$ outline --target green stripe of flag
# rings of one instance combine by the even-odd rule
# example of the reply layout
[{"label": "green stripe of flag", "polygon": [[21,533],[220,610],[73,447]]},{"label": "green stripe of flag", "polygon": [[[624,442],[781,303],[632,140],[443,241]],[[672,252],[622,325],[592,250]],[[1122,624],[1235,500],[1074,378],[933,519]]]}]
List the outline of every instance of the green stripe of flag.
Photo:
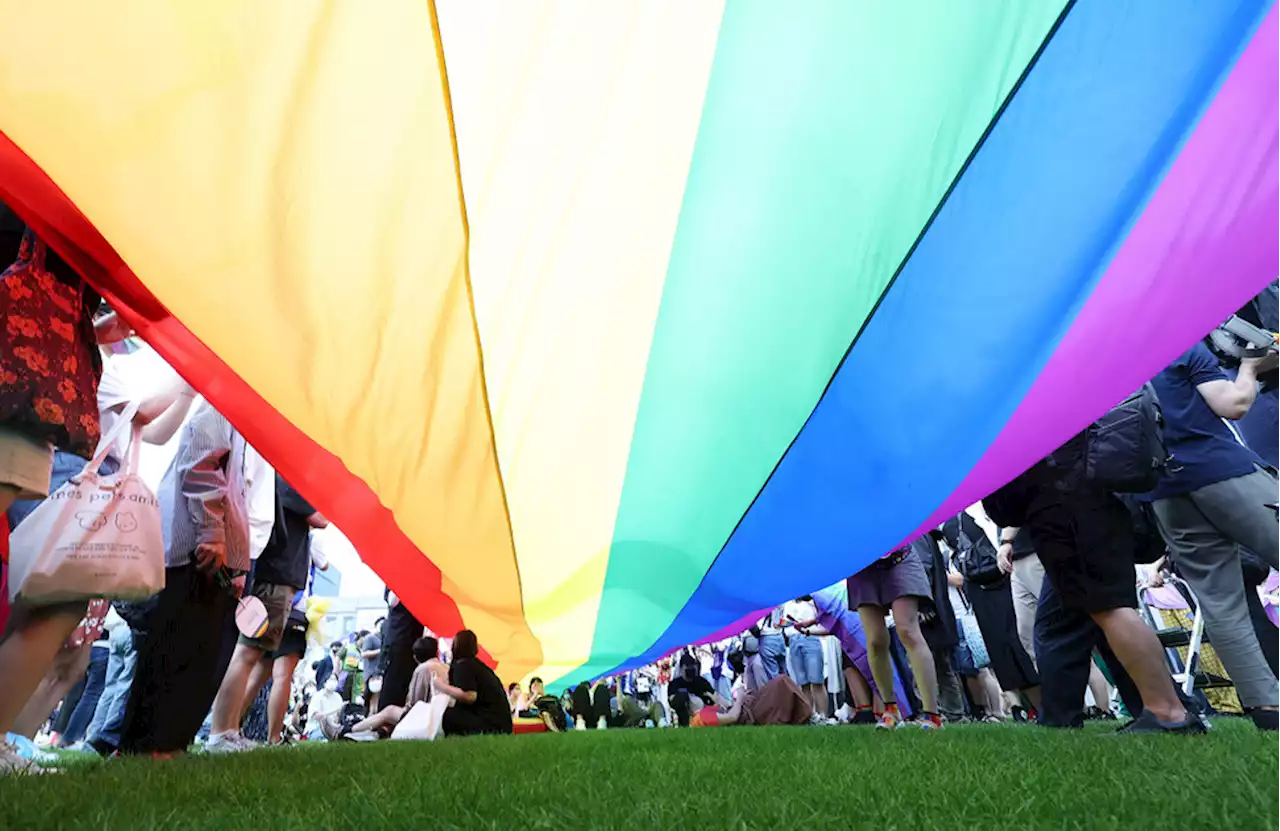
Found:
[{"label": "green stripe of flag", "polygon": [[[649,648],[686,602],[773,467],[812,410],[843,354],[932,211],[1064,5],[1058,0],[952,3],[923,0],[871,3],[831,0],[784,4],[745,0],[726,6],[648,362],[590,660],[573,678],[602,673]],[[893,390],[868,390],[867,407],[890,407]],[[919,333],[903,332],[903,348],[919,348]]]}]

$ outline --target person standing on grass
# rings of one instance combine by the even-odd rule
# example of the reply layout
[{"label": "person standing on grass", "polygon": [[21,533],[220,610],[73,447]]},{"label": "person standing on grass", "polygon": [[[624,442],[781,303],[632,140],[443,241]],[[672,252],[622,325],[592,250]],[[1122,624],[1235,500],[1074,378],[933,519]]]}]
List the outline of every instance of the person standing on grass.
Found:
[{"label": "person standing on grass", "polygon": [[[1014,529],[1007,546],[1001,542],[997,556],[998,567],[1009,576],[1019,640],[1039,672],[1035,641],[1035,623],[1044,581],[1044,569],[1034,548],[1029,531]],[[1110,709],[1110,687],[1097,664],[1090,661],[1088,686],[1094,698],[1096,717],[1114,720],[1115,716]],[[1006,538],[1002,529],[999,540]]]},{"label": "person standing on grass", "polygon": [[758,653],[763,674],[762,683],[766,683],[778,675],[786,673],[786,642],[783,632],[783,610],[779,606],[763,619],[751,631],[758,639],[759,646]]},{"label": "person standing on grass", "polygon": [[1230,381],[1205,345],[1198,342],[1152,380],[1165,418],[1164,439],[1172,459],[1161,481],[1149,497],[1172,560],[1199,599],[1207,632],[1237,690],[1241,703],[1259,729],[1277,730],[1278,680],[1263,654],[1249,616],[1240,551],[1243,546],[1261,556],[1270,568],[1278,568],[1277,552],[1280,547],[1276,506],[1280,493],[1276,475],[1257,454],[1236,439],[1223,419],[1238,421],[1248,413],[1258,396],[1258,375],[1276,368],[1277,354],[1242,361],[1235,381]]},{"label": "person standing on grass", "polygon": [[[209,752],[232,752],[249,748],[254,745],[242,737],[239,729],[247,701],[251,703],[266,680],[265,672],[254,678],[255,668],[280,647],[295,595],[306,588],[311,562],[309,536],[311,529],[327,527],[328,522],[276,472],[275,477],[275,523],[269,540],[257,561],[251,593],[261,601],[268,615],[266,628],[261,636],[252,638],[241,635],[214,702],[211,733],[205,749]],[[280,710],[282,723],[292,672],[282,678],[271,698],[277,699],[269,710]],[[288,662],[281,662],[282,671]],[[250,688],[250,680],[257,682]]]},{"label": "person standing on grass", "polygon": [[[425,627],[400,600],[397,595],[388,589],[385,594],[388,605],[386,624],[386,636],[382,641],[381,650],[383,679],[378,700],[379,709],[389,706],[403,706],[406,701],[411,677],[415,667],[413,656],[413,644],[424,635]],[[340,668],[335,662],[335,673]]]},{"label": "person standing on grass", "polygon": [[905,648],[919,689],[922,705],[920,726],[925,729],[941,729],[943,722],[937,710],[938,689],[933,657],[920,629],[919,613],[920,601],[931,599],[931,589],[922,564],[914,550],[908,546],[889,553],[848,579],[848,605],[858,610],[866,639],[870,667],[878,689],[884,698],[885,710],[877,724],[877,729],[893,729],[904,723],[897,700],[884,697],[886,692],[894,689],[894,675],[890,650],[890,638],[885,617],[891,611],[900,640]]},{"label": "person standing on grass", "polygon": [[824,657],[822,643],[818,636],[807,633],[798,626],[800,622],[816,621],[817,613],[812,595],[805,595],[784,604],[784,617],[796,627],[789,644],[791,666],[794,673],[794,679],[809,698],[817,718],[826,721],[829,709],[825,681]]},{"label": "person standing on grass", "polygon": [[378,708],[377,704],[382,682],[381,662],[382,644],[381,628],[385,618],[379,618],[372,630],[366,634],[361,645],[361,655],[366,693],[365,698],[370,712],[377,712]]},{"label": "person standing on grass", "polygon": [[[812,636],[833,635],[840,643],[843,657],[842,666],[855,712],[854,724],[875,723],[874,710],[883,711],[884,705],[878,689],[873,687],[874,679],[866,648],[862,623],[858,614],[849,609],[846,599],[838,588],[829,588],[810,595],[814,608],[814,617],[810,619],[797,619],[796,629]],[[887,698],[894,701],[905,700],[905,694],[899,677],[894,670],[894,686]]]},{"label": "person standing on grass", "polygon": [[1010,546],[1020,528],[1027,528],[1046,572],[1036,618],[1036,651],[1042,676],[1051,680],[1042,688],[1042,707],[1037,720],[1044,726],[1073,727],[1083,724],[1084,693],[1092,651],[1098,647],[1130,712],[1140,714],[1124,729],[1134,733],[1204,733],[1204,723],[1186,708],[1172,682],[1159,638],[1137,613],[1134,528],[1130,512],[1117,497],[1084,476],[1087,432],[1083,431],[982,502],[987,513],[1002,529],[1001,547]]},{"label": "person standing on grass", "polygon": [[[942,530],[960,576],[964,598],[979,627],[989,660],[989,665],[1003,690],[1017,694],[1029,705],[1028,709],[1038,711],[1040,707],[1040,679],[1034,663],[1017,636],[1017,621],[1009,577],[999,566],[998,551],[976,520],[965,510],[943,524]],[[987,706],[990,715],[1000,715],[1002,708]]]},{"label": "person standing on grass", "polygon": [[230,422],[207,402],[197,405],[181,433],[178,450],[161,484],[159,494],[166,561],[165,585],[150,616],[150,629],[139,654],[121,737],[120,752],[165,755],[184,752],[196,736],[218,689],[217,665],[223,633],[235,610],[250,562],[246,472],[247,444]]}]

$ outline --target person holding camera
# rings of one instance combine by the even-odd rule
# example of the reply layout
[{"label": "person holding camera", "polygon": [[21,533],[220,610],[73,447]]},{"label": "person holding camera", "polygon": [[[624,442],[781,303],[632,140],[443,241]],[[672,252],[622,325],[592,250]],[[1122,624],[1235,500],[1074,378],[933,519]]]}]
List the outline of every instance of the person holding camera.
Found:
[{"label": "person holding camera", "polygon": [[1277,367],[1277,353],[1272,349],[1266,356],[1242,360],[1235,381],[1229,379],[1204,343],[1197,343],[1152,380],[1165,418],[1164,440],[1172,459],[1156,489],[1148,496],[1176,568],[1198,596],[1210,639],[1236,687],[1241,702],[1259,729],[1277,730],[1278,680],[1265,658],[1249,617],[1240,551],[1242,546],[1260,555],[1271,568],[1277,568],[1278,531],[1276,506],[1280,491],[1275,472],[1255,453],[1236,438],[1226,421],[1238,421],[1248,413],[1258,394],[1258,376]]}]

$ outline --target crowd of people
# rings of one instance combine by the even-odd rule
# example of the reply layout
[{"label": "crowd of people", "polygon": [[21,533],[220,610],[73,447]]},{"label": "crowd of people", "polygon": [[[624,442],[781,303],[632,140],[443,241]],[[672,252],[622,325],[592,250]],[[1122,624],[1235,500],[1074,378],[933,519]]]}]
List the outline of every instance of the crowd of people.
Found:
[{"label": "crowd of people", "polygon": [[[1092,475],[1087,429],[971,509],[836,584],[783,604],[735,639],[685,649],[654,664],[550,694],[540,678],[503,687],[468,629],[438,639],[389,591],[387,614],[371,629],[334,641],[313,661],[318,626],[308,614],[310,577],[325,566],[310,539],[329,522],[246,442],[232,423],[175,373],[141,384],[123,376],[103,353],[131,333],[76,273],[5,208],[0,215],[0,258],[9,263],[0,292],[0,510],[16,530],[45,498],[82,471],[104,437],[122,436],[106,448],[99,474],[109,476],[127,464],[133,441],[164,443],[177,434],[177,451],[157,491],[164,544],[164,589],[142,601],[73,600],[5,605],[0,655],[0,772],[40,770],[20,746],[43,730],[60,747],[161,757],[182,753],[199,740],[207,752],[235,752],[279,742],[511,733],[516,722],[537,722],[551,730],[753,724],[856,724],[936,730],[954,721],[1002,722],[1009,717],[1061,728],[1126,713],[1130,732],[1204,733],[1207,712],[1243,712],[1261,729],[1277,729],[1276,632],[1257,591],[1278,567],[1275,390],[1256,411],[1261,377],[1276,371],[1276,351],[1227,366],[1197,343],[1154,379],[1169,458],[1143,496],[1119,496]],[[1212,648],[1199,661],[1231,681],[1236,699],[1214,698],[1173,679],[1182,656],[1163,645],[1145,607],[1173,608],[1172,585],[1202,617]],[[256,598],[262,622],[247,632],[236,614],[242,598]]]}]

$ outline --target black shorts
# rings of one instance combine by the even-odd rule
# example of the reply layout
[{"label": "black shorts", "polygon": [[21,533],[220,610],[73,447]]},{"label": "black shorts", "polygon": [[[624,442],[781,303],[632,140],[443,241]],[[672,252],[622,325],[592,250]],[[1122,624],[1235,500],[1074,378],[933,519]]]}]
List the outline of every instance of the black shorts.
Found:
[{"label": "black shorts", "polygon": [[1091,614],[1119,608],[1137,608],[1134,556],[1136,542],[1131,518],[1127,508],[1114,495],[1087,484],[1081,483],[1064,489],[1042,484],[1033,497],[1028,526],[1045,572],[1066,608]]},{"label": "black shorts", "polygon": [[299,622],[291,618],[286,625],[277,649],[270,653],[269,658],[273,659],[295,656],[301,657],[305,655],[307,646],[306,639],[307,626],[305,622]]}]

